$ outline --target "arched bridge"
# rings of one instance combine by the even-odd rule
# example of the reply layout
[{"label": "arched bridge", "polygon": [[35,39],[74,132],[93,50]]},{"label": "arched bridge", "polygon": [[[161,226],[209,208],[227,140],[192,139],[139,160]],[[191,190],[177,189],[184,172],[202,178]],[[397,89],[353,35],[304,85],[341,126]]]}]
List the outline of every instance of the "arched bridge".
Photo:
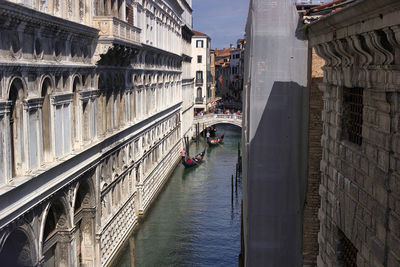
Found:
[{"label": "arched bridge", "polygon": [[205,129],[208,127],[218,124],[228,124],[235,125],[239,127],[242,127],[242,115],[232,114],[205,114],[207,115],[200,116],[196,116],[194,117],[193,128],[195,133],[196,131],[197,124],[199,127],[199,133],[200,133]]}]

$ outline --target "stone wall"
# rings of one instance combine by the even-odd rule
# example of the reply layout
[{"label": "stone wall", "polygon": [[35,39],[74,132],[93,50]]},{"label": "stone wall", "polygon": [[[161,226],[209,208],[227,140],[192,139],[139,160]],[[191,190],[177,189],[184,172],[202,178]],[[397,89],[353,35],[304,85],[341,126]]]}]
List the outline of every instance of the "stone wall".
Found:
[{"label": "stone wall", "polygon": [[308,179],[306,197],[303,213],[303,266],[315,266],[319,249],[318,242],[318,233],[319,229],[318,210],[319,209],[321,200],[318,191],[319,185],[321,180],[321,176],[319,168],[322,155],[322,150],[320,141],[322,133],[322,122],[321,117],[323,105],[322,94],[318,87],[322,80],[323,75],[322,68],[324,64],[323,59],[319,57],[313,48],[312,53],[312,60],[311,77],[309,103],[308,150]]},{"label": "stone wall", "polygon": [[[399,143],[399,99],[400,73],[398,69],[400,54],[400,17],[400,3],[394,0],[374,1],[361,1],[317,22],[309,27],[309,37],[311,45],[315,47],[319,55],[325,60],[323,84],[319,85],[323,95],[324,107],[322,115],[323,124],[321,169],[322,175],[319,191],[321,198],[321,207],[318,214],[321,224],[318,238],[320,247],[317,266],[345,266],[355,264],[359,266],[400,266],[399,242],[400,238],[399,185],[399,160],[400,156]],[[362,124],[360,129],[348,126]],[[361,113],[357,110],[356,106],[361,107]],[[356,132],[356,138],[349,138]]]}]

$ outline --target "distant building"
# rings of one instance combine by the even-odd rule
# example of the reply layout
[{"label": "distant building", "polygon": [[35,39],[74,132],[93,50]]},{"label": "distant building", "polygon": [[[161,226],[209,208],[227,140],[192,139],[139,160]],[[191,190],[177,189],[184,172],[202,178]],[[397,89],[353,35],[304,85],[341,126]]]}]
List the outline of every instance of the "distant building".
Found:
[{"label": "distant building", "polygon": [[215,49],[216,71],[216,94],[219,96],[223,96],[228,94],[229,93],[231,73],[230,66],[230,54],[231,48],[225,49],[226,48],[222,49]]},{"label": "distant building", "polygon": [[210,70],[210,60],[211,38],[207,34],[203,33],[193,30],[194,34],[192,38],[192,52],[194,59],[192,62],[192,73],[195,77],[195,105],[194,107],[195,111],[205,111],[210,98],[209,81],[211,79]]},{"label": "distant building", "polygon": [[230,94],[232,99],[235,103],[236,108],[241,109],[242,96],[243,86],[244,64],[244,56],[246,40],[244,39],[238,39],[237,44],[237,48],[231,49],[230,56],[230,71],[231,69],[230,78]]},{"label": "distant building", "polygon": [[210,95],[211,97],[211,101],[214,101],[215,99],[216,81],[216,59],[215,50],[211,50],[210,53],[210,66],[211,84],[211,91]]}]

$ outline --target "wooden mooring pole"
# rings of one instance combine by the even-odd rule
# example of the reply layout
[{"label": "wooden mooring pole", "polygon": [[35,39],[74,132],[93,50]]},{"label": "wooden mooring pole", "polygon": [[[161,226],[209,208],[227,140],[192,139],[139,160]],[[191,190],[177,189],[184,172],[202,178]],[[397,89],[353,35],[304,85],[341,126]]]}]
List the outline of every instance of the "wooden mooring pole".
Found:
[{"label": "wooden mooring pole", "polygon": [[231,181],[231,201],[233,206],[233,193],[234,195],[233,190],[233,186],[234,188],[233,184],[233,180],[234,178],[232,174]]},{"label": "wooden mooring pole", "polygon": [[134,239],[132,235],[129,239],[130,255],[130,259],[131,263],[130,265],[131,267],[135,267],[135,261],[134,254],[135,248]]},{"label": "wooden mooring pole", "polygon": [[244,254],[245,250],[244,243],[244,237],[243,220],[243,199],[241,202],[241,248],[239,256],[239,262],[238,266],[241,267],[245,266],[244,265]]},{"label": "wooden mooring pole", "polygon": [[189,148],[190,150],[190,146],[189,137],[188,136],[184,137],[185,142],[186,154],[187,155],[191,154],[190,153]]}]

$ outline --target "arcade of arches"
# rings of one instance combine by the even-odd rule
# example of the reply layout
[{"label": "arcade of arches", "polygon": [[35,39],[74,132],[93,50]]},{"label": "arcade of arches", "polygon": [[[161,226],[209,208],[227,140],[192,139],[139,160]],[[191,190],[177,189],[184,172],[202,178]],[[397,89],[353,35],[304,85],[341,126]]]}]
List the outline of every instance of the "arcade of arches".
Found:
[{"label": "arcade of arches", "polygon": [[[182,56],[178,46],[172,46],[173,41],[181,41],[181,19],[166,5],[157,3],[157,13],[149,1],[94,1],[97,10],[93,10],[90,1],[28,1],[0,1],[0,15],[4,17],[0,22],[0,144],[0,255],[0,261],[8,266],[104,266],[109,264],[119,247],[136,224],[139,216],[145,212],[178,162],[181,147],[182,79]],[[136,39],[118,36],[103,40],[97,24],[91,25],[94,15],[109,16],[112,23],[118,23],[136,34]],[[143,21],[151,13],[151,20],[159,23],[158,34],[166,27],[169,36],[156,36],[137,27],[139,13]],[[140,44],[141,38],[155,43],[158,47]]]}]

